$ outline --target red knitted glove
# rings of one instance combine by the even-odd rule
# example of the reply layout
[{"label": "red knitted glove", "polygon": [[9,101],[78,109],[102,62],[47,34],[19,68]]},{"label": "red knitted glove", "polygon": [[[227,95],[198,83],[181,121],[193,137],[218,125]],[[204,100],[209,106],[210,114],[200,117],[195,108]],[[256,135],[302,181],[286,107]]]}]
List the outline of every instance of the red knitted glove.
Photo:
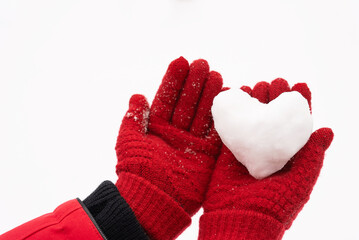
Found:
[{"label": "red knitted glove", "polygon": [[[289,228],[299,212],[307,201],[320,172],[323,163],[324,153],[331,143],[333,136],[331,129],[323,128],[314,132],[307,143],[287,164],[283,169],[269,177],[259,180],[254,179],[243,165],[237,161],[230,151],[224,145],[219,157],[211,180],[204,204],[204,214],[200,220],[200,228],[199,239],[254,240],[264,240],[281,239],[285,230]],[[290,89],[287,82],[282,79],[276,79],[270,84],[263,82],[258,83],[252,91],[249,87],[242,87],[242,89],[262,102],[267,103],[275,98],[283,92],[290,91],[299,91],[308,101],[310,106],[311,94],[306,84],[300,83]]]},{"label": "red knitted glove", "polygon": [[214,130],[212,117],[210,111],[214,97],[219,93],[222,87],[222,77],[216,72],[209,72],[209,66],[205,60],[194,61],[190,66],[186,60],[181,57],[170,64],[157,93],[150,109],[144,95],[134,95],[130,100],[129,109],[124,118],[119,133],[116,146],[118,162],[116,168],[119,179],[116,184],[120,193],[133,210],[140,223],[152,239],[175,239],[191,222],[190,217],[198,211],[203,201],[207,186],[215,164],[215,160],[219,153],[221,144],[220,139]]}]

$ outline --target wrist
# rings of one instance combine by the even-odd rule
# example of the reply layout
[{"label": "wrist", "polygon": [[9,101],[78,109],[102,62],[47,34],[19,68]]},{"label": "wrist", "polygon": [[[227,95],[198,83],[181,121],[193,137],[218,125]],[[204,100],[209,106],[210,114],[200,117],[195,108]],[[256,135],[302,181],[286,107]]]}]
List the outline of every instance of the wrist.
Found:
[{"label": "wrist", "polygon": [[118,239],[139,239],[148,240],[148,237],[139,223],[130,207],[122,197],[113,183],[109,181],[105,181],[91,194],[82,202],[85,207],[84,208],[88,213],[95,225],[102,234],[105,235],[107,240]]},{"label": "wrist", "polygon": [[187,212],[182,208],[180,204],[171,197],[156,186],[143,178],[133,174],[125,172],[119,172],[119,178],[116,184],[119,191],[134,212],[137,218],[151,239],[168,240],[174,239],[184,231],[191,223],[191,219]]}]

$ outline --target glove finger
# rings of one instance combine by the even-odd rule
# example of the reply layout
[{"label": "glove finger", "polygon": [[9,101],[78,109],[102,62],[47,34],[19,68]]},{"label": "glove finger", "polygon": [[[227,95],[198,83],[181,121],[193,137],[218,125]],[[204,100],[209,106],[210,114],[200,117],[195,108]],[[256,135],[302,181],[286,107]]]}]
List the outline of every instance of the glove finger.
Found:
[{"label": "glove finger", "polygon": [[265,82],[258,82],[254,87],[252,91],[252,97],[257,98],[260,102],[264,103],[268,103],[269,101],[269,83]]},{"label": "glove finger", "polygon": [[183,90],[180,95],[172,117],[172,124],[179,129],[188,130],[192,122],[195,115],[196,109],[206,80],[207,80],[209,73],[209,66],[206,60],[199,59],[193,62],[190,66],[189,74],[184,84]]},{"label": "glove finger", "polygon": [[169,66],[160,86],[156,94],[151,107],[151,121],[157,121],[154,119],[161,119],[168,122],[171,118],[176,104],[183,86],[185,80],[188,74],[189,69],[189,65],[187,60],[181,57],[172,62]]},{"label": "glove finger", "polygon": [[201,96],[200,102],[199,102],[195,116],[190,129],[190,132],[199,137],[203,137],[208,134],[209,129],[212,124],[213,120],[211,112],[211,108],[213,103],[214,96],[215,98],[221,90],[223,82],[221,75],[217,72],[211,71],[208,78]]},{"label": "glove finger", "polygon": [[278,79],[273,80],[270,85],[269,90],[269,102],[273,100],[278,97],[278,96],[284,92],[286,92],[290,91],[290,89],[289,85],[287,81],[281,78],[276,78]]},{"label": "glove finger", "polygon": [[145,133],[147,128],[148,123],[149,105],[146,99],[143,95],[138,94],[134,94],[131,98],[129,102],[129,108],[123,119],[121,126],[119,137],[120,137],[122,131],[133,130],[137,131],[141,133]]},{"label": "glove finger", "polygon": [[252,96],[252,89],[248,86],[242,86],[240,89],[247,93],[251,96]]},{"label": "glove finger", "polygon": [[310,111],[312,110],[311,107],[311,92],[309,88],[306,83],[299,83],[295,84],[292,88],[291,91],[296,91],[302,94],[303,97],[307,99],[309,105]]}]

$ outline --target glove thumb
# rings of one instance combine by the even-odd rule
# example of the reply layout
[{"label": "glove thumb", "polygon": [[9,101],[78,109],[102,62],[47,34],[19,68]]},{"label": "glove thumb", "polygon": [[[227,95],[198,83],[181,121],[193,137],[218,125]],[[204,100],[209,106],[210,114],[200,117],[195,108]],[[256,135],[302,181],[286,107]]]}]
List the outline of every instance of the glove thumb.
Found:
[{"label": "glove thumb", "polygon": [[141,133],[145,133],[147,130],[149,111],[149,105],[146,99],[143,95],[138,94],[134,94],[130,99],[129,104],[129,108],[124,117],[122,121],[121,128],[121,129],[125,128],[129,130],[133,130],[137,131]]},{"label": "glove thumb", "polygon": [[314,185],[322,167],[324,158],[324,154],[330,145],[333,139],[334,135],[330,128],[321,128],[312,133],[312,134],[306,145],[294,156],[294,159],[292,169],[290,172],[291,177],[295,177],[292,175],[299,175],[310,182],[311,185]]}]

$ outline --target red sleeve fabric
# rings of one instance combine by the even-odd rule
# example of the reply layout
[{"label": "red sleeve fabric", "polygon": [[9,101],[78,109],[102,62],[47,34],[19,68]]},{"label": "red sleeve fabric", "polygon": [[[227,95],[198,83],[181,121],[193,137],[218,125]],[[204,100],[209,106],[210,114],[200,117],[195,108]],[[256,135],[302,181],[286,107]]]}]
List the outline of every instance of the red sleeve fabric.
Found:
[{"label": "red sleeve fabric", "polygon": [[82,206],[77,199],[73,199],[57,207],[54,212],[41,216],[15,228],[16,229],[11,230],[0,236],[0,240],[35,240],[50,239],[55,240],[59,239],[76,240],[101,240],[105,239],[100,233]]}]

